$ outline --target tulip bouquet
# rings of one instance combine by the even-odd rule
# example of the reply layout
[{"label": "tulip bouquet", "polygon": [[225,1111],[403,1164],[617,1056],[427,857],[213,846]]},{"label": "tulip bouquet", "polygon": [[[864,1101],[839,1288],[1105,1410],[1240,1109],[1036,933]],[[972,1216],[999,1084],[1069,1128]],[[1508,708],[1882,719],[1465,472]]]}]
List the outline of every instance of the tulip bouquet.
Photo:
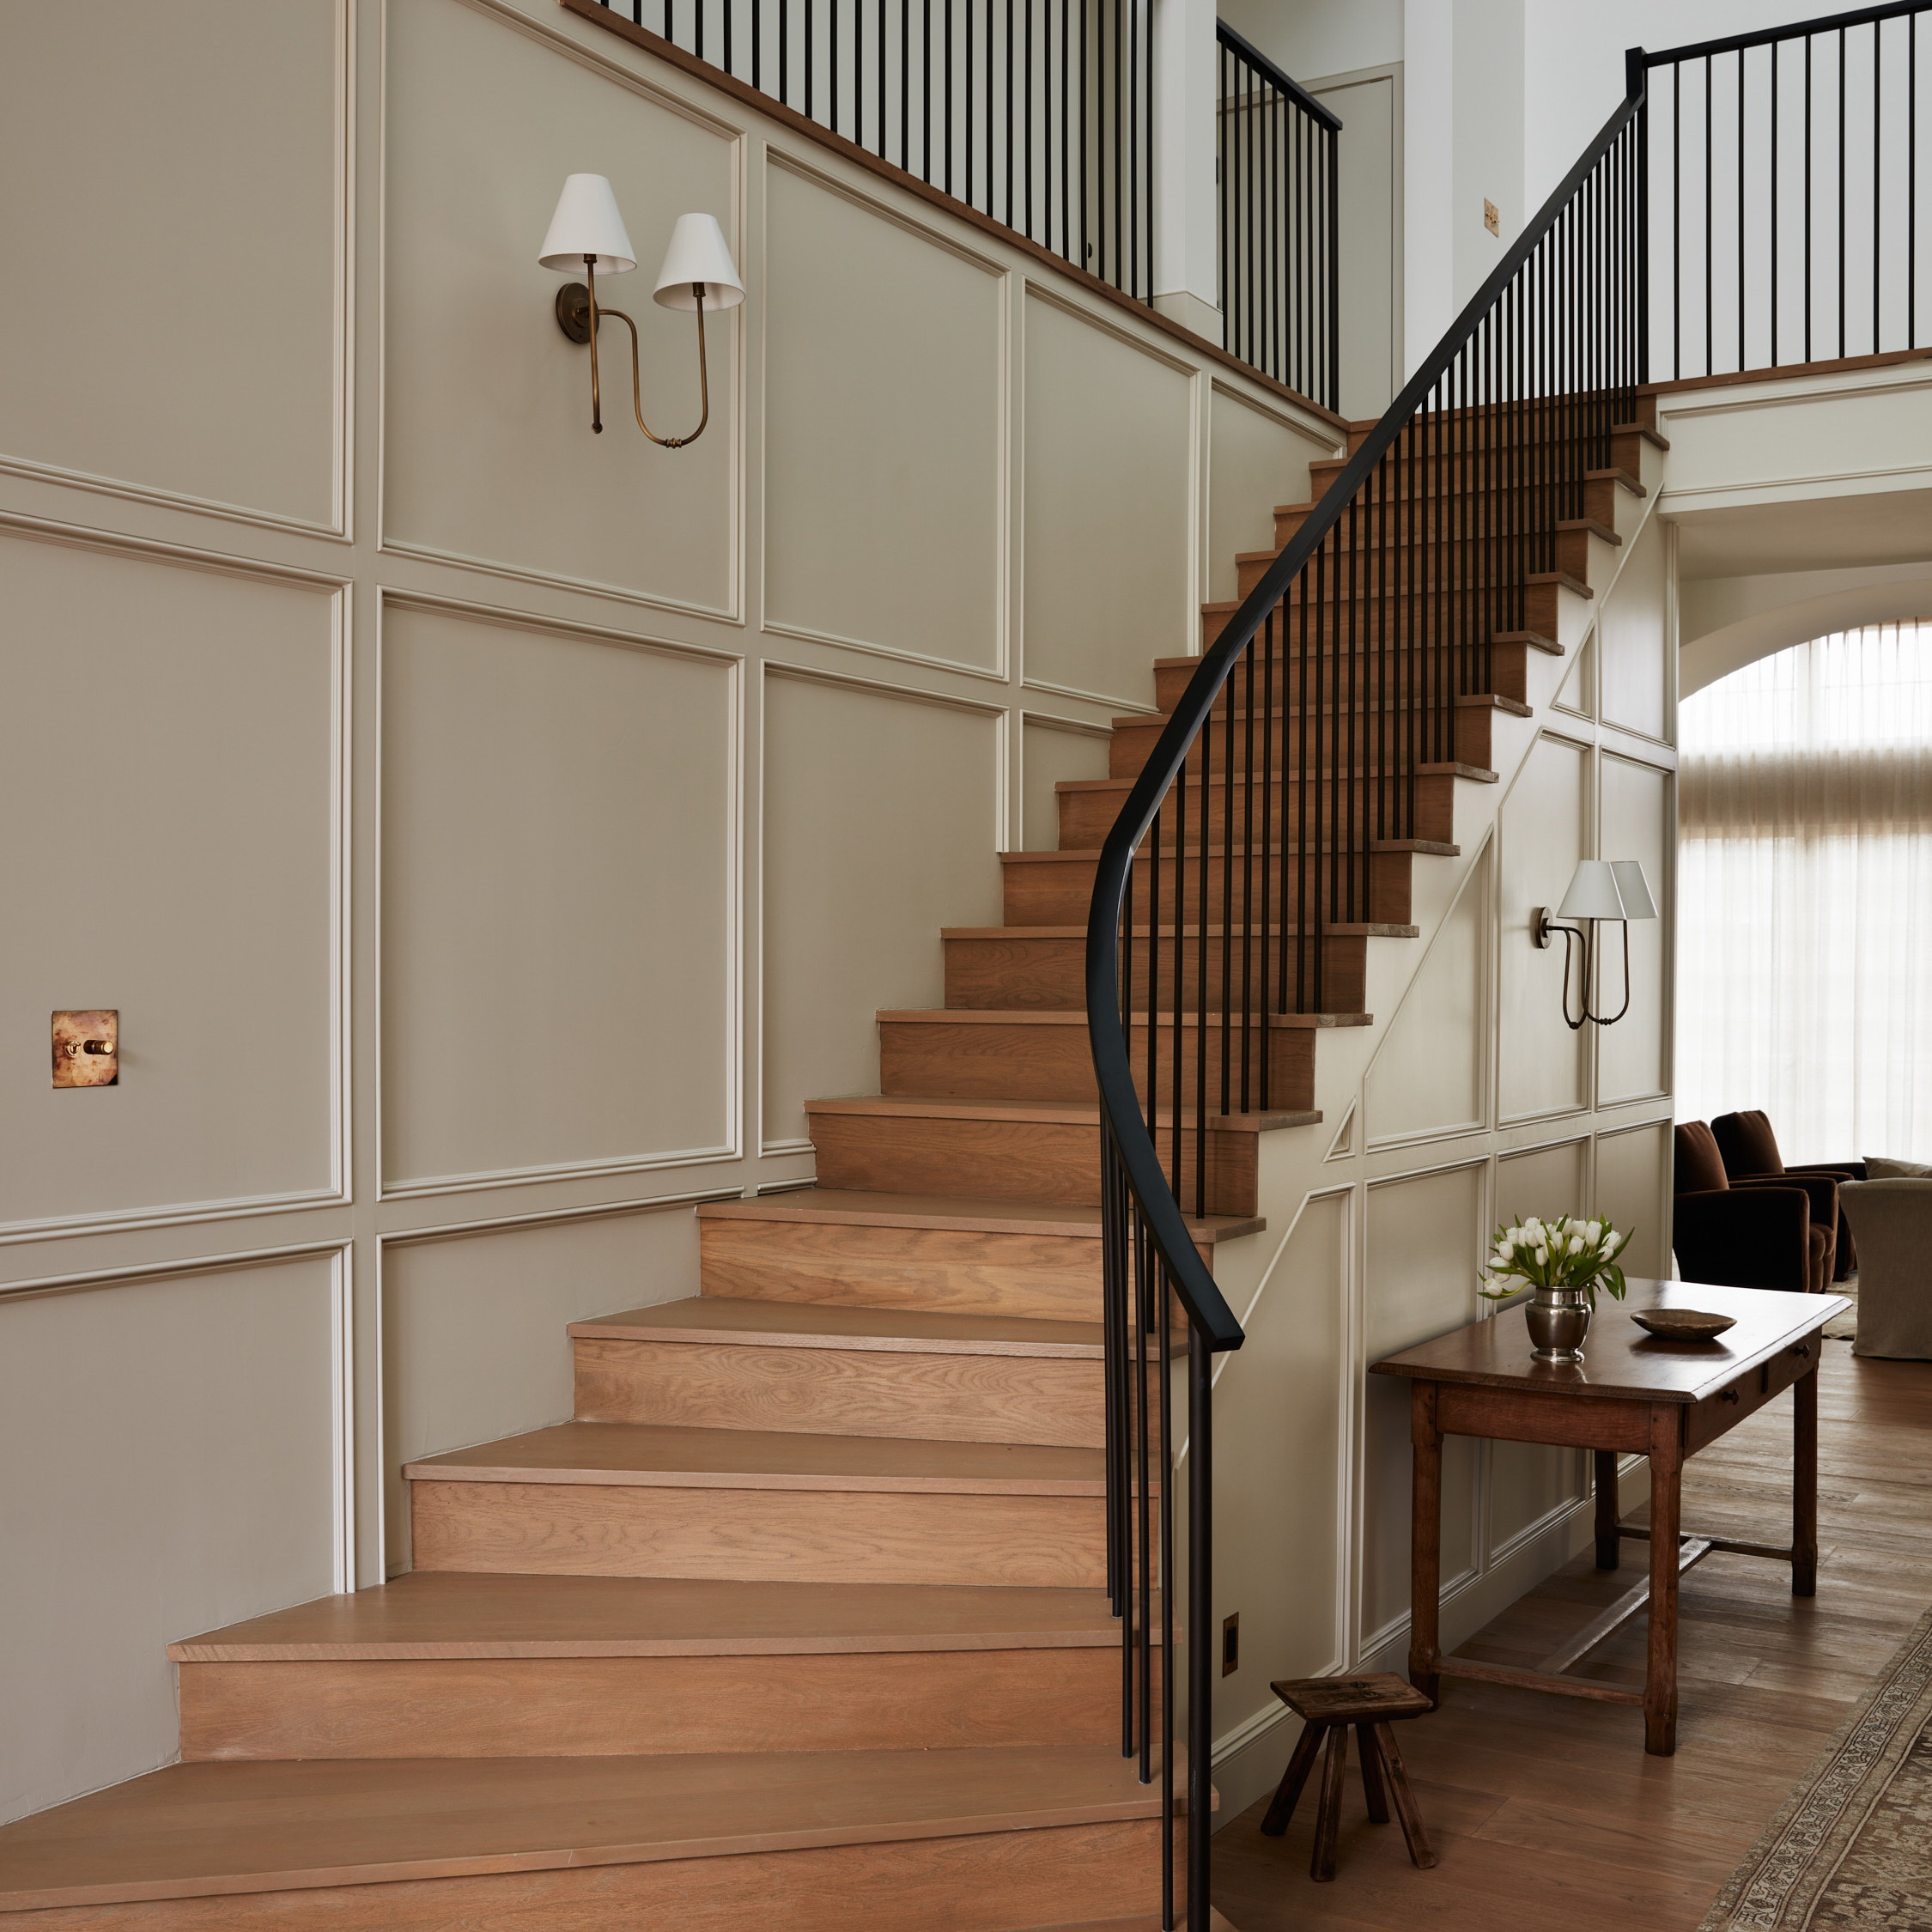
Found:
[{"label": "tulip bouquet", "polygon": [[1481,1295],[1494,1301],[1508,1298],[1528,1288],[1582,1291],[1594,1309],[1596,1288],[1601,1286],[1618,1300],[1625,1295],[1625,1274],[1613,1258],[1627,1243],[1633,1230],[1616,1232],[1607,1218],[1544,1219],[1533,1216],[1497,1231],[1494,1250],[1485,1262]]}]

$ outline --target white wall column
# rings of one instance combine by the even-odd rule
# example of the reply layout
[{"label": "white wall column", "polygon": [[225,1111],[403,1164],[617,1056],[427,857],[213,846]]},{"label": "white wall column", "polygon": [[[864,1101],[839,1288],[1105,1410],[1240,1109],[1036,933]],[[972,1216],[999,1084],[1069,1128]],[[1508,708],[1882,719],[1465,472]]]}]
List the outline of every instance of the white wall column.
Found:
[{"label": "white wall column", "polygon": [[1218,196],[1216,177],[1218,83],[1217,9],[1214,0],[1151,0],[1153,82],[1153,304],[1157,311],[1217,343],[1222,338],[1218,288]]}]

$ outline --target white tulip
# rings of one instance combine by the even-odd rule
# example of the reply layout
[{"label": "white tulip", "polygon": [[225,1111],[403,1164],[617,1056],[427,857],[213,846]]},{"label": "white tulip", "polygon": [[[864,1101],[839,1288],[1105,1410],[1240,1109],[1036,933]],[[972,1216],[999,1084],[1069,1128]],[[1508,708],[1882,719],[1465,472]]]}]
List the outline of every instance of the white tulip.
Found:
[{"label": "white tulip", "polygon": [[1535,1265],[1540,1267],[1547,1265],[1548,1258],[1548,1250],[1546,1247],[1539,1246],[1534,1251],[1534,1259]]},{"label": "white tulip", "polygon": [[1571,1236],[1569,1245],[1569,1252],[1573,1255],[1581,1253],[1586,1245],[1583,1237],[1580,1233]]}]

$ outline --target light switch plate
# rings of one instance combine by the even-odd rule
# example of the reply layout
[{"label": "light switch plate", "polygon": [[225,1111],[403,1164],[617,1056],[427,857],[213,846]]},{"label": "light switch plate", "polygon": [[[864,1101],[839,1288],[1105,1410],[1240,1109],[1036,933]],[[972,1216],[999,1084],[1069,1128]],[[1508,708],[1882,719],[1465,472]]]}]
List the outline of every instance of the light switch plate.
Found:
[{"label": "light switch plate", "polygon": [[118,1010],[57,1010],[52,1016],[52,1084],[55,1088],[102,1087],[118,1084]]}]

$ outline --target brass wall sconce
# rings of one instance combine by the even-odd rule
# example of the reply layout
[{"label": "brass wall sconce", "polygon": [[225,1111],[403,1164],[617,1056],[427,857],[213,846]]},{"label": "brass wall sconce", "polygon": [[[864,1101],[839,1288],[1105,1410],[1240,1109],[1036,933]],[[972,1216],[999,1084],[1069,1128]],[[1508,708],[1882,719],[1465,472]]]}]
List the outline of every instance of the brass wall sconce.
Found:
[{"label": "brass wall sconce", "polygon": [[653,295],[665,307],[696,312],[702,414],[697,427],[687,435],[662,437],[650,429],[641,414],[639,330],[629,314],[599,304],[596,276],[629,272],[638,264],[607,177],[580,173],[568,176],[538,258],[540,265],[562,274],[585,273],[586,281],[568,283],[558,291],[555,309],[559,327],[569,340],[591,348],[592,432],[602,433],[598,345],[599,321],[607,318],[624,322],[631,335],[634,410],[639,428],[651,441],[671,450],[695,442],[708,423],[708,387],[704,321],[706,311],[727,309],[744,301],[744,288],[719,222],[708,213],[687,213],[677,218]]},{"label": "brass wall sconce", "polygon": [[[1659,916],[1640,862],[1633,860],[1610,861],[1581,860],[1553,919],[1547,907],[1535,908],[1531,917],[1532,942],[1539,949],[1546,949],[1559,933],[1564,941],[1564,1016],[1571,1030],[1578,1030],[1588,1022],[1601,1026],[1614,1024],[1627,1013],[1630,1003],[1629,920]],[[1599,962],[1598,925],[1613,920],[1621,926],[1625,990],[1622,1005],[1611,1015],[1592,1012],[1590,1005]],[[1570,993],[1571,953],[1580,940],[1582,956],[1576,1017],[1571,1017]]]}]

